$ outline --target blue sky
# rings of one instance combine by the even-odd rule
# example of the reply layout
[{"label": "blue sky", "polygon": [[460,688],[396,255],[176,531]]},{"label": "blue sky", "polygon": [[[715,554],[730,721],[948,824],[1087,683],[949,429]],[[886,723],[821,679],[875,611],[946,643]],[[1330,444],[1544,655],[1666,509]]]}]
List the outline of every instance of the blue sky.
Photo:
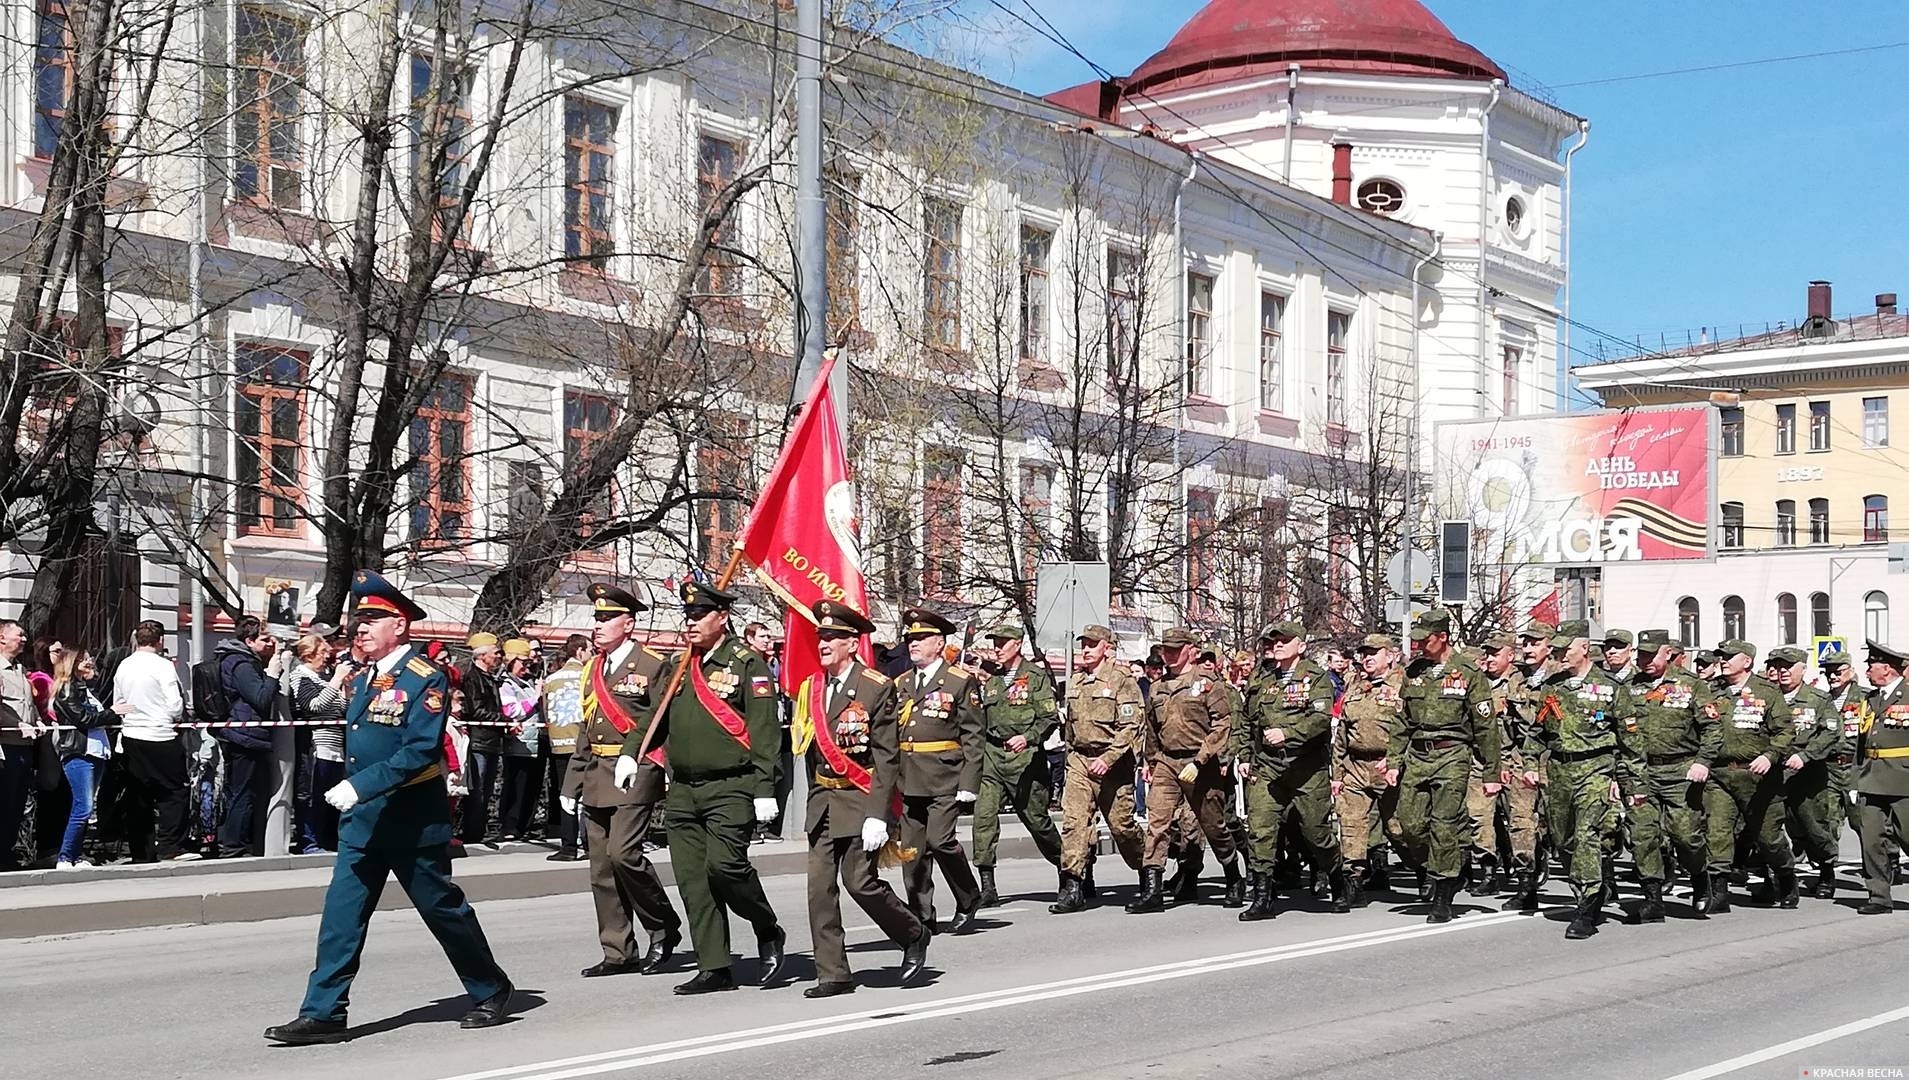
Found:
[{"label": "blue sky", "polygon": [[[1812,3],[1736,0],[1723,5],[1603,0],[1599,3],[1543,4],[1505,0],[1430,0],[1428,5],[1454,32],[1512,71],[1512,83],[1548,85],[1560,106],[1592,120],[1591,142],[1575,161],[1574,318],[1623,338],[1712,327],[1794,320],[1803,314],[1807,280],[1832,280],[1838,314],[1870,311],[1877,292],[1909,293],[1909,48],[1592,86],[1564,84],[1646,72],[1909,41],[1909,4],[1901,0],[1834,0]],[[1203,0],[1033,0],[1066,37],[1102,66],[1124,75],[1166,42]],[[994,51],[987,73],[1030,91],[1044,92],[1095,77],[1081,61],[1010,23],[1012,47]],[[1577,332],[1573,348],[1594,348],[1593,336]],[[1005,19],[982,2],[975,13]]]}]

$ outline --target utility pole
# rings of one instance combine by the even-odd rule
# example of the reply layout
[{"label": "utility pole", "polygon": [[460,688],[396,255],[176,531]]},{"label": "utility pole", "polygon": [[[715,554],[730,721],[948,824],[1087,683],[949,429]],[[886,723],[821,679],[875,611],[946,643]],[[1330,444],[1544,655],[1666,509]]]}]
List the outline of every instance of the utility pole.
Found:
[{"label": "utility pole", "polygon": [[[822,184],[824,141],[822,117],[822,66],[825,0],[797,0],[796,81],[798,302],[794,342],[798,364],[794,401],[802,401],[819,371],[826,346],[828,305],[826,204]],[[837,416],[847,423],[846,377],[839,365],[830,380]]]}]

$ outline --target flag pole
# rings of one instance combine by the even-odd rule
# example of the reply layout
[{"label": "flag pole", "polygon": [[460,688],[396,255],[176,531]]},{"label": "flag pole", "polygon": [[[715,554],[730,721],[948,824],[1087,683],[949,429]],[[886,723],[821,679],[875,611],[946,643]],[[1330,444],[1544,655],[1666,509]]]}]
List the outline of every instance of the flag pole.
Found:
[{"label": "flag pole", "polygon": [[[647,726],[635,757],[639,763],[649,752],[658,723],[679,691],[691,661],[692,650],[686,642],[670,681]],[[716,589],[725,591],[742,564],[743,554],[740,548],[735,548],[731,553],[715,584]]]}]

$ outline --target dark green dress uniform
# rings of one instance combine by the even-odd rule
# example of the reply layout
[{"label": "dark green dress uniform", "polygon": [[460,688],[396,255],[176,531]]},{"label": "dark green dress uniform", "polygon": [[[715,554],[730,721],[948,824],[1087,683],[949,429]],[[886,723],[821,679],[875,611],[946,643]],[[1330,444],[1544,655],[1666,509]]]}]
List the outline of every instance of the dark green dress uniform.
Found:
[{"label": "dark green dress uniform", "polygon": [[[1057,689],[1047,671],[1018,657],[1012,668],[987,678],[980,689],[984,739],[983,764],[973,823],[974,865],[983,872],[985,894],[997,861],[1000,814],[1004,798],[1011,798],[1017,815],[1030,834],[1042,856],[1059,867],[1062,841],[1050,814],[1051,780],[1044,744],[1060,725]],[[1001,625],[989,634],[995,642],[1021,641],[1024,633],[1014,625]],[[1009,751],[1007,743],[1018,735],[1027,741],[1020,752]]]},{"label": "dark green dress uniform", "polygon": [[1611,786],[1614,780],[1637,791],[1643,782],[1632,748],[1620,742],[1618,733],[1631,725],[1634,709],[1630,691],[1594,664],[1581,676],[1565,667],[1554,672],[1539,689],[1539,705],[1523,752],[1527,762],[1545,756],[1547,773],[1545,793],[1549,835],[1563,858],[1581,917],[1572,926],[1582,934],[1606,899],[1602,864],[1606,832],[1611,816]]},{"label": "dark green dress uniform", "polygon": [[1866,915],[1893,911],[1893,876],[1899,852],[1909,832],[1909,691],[1900,675],[1905,665],[1909,665],[1909,654],[1871,640],[1867,645],[1872,661],[1881,660],[1895,667],[1896,678],[1875,690],[1855,744],[1856,762],[1852,786],[1858,797],[1858,829],[1862,844],[1864,872],[1869,899],[1860,910]]},{"label": "dark green dress uniform", "polygon": [[[562,794],[577,799],[587,835],[591,888],[604,962],[583,972],[589,976],[660,967],[680,940],[681,923],[643,846],[665,792],[663,769],[653,761],[641,761],[635,782],[626,792],[615,785],[615,764],[631,736],[640,741],[667,683],[665,656],[633,640],[587,661],[581,678],[582,718],[577,745],[564,778]],[[646,606],[625,590],[597,582],[588,589],[596,618],[614,618],[644,610]],[[631,914],[649,935],[649,956],[638,953]],[[606,702],[597,694],[599,681],[613,700]]]},{"label": "dark green dress uniform", "polygon": [[[1403,853],[1412,866],[1424,870],[1433,881],[1435,899],[1444,910],[1455,893],[1463,855],[1471,832],[1465,797],[1474,760],[1495,783],[1501,768],[1498,721],[1488,678],[1454,649],[1438,663],[1420,655],[1408,665],[1401,693],[1404,720],[1394,734],[1387,759],[1400,769],[1398,815]],[[1449,613],[1433,610],[1420,616],[1411,633],[1415,640],[1449,629]]]},{"label": "dark green dress uniform", "polygon": [[[1701,787],[1687,777],[1693,764],[1713,767],[1721,747],[1720,715],[1711,689],[1678,666],[1653,679],[1639,670],[1631,685],[1634,713],[1619,735],[1639,769],[1625,776],[1622,786],[1627,802],[1642,799],[1629,807],[1632,848],[1645,895],[1642,922],[1662,920],[1661,895],[1673,868],[1665,854],[1672,851],[1695,882],[1704,880],[1707,870]],[[1666,630],[1645,630],[1639,636],[1640,649],[1651,655],[1672,642]]]},{"label": "dark green dress uniform", "polygon": [[[1754,837],[1762,857],[1776,879],[1780,894],[1787,895],[1791,890],[1784,884],[1794,879],[1793,854],[1784,826],[1782,794],[1784,763],[1793,751],[1794,735],[1789,706],[1781,690],[1764,678],[1751,674],[1735,685],[1720,683],[1717,689],[1723,742],[1704,794],[1712,888],[1711,913],[1728,909],[1727,876],[1733,863],[1738,833]],[[1725,655],[1754,655],[1754,646],[1742,641],[1729,641],[1718,647]],[[1749,767],[1759,756],[1770,761],[1770,770],[1759,777]]]},{"label": "dark green dress uniform", "polygon": [[[807,871],[808,912],[818,984],[808,996],[827,996],[853,988],[839,900],[844,890],[890,940],[907,949],[904,976],[919,972],[916,950],[925,947],[925,927],[878,874],[880,853],[863,850],[863,827],[869,819],[891,823],[901,766],[899,710],[894,683],[857,659],[839,677],[822,672],[805,680],[798,692],[791,750],[806,757],[810,780],[807,809],[809,851]],[[824,600],[814,607],[819,628],[863,635],[874,630],[864,617],[843,605]]]},{"label": "dark green dress uniform", "polygon": [[[1233,759],[1249,766],[1248,790],[1247,861],[1253,902],[1239,915],[1242,922],[1272,917],[1277,891],[1271,877],[1279,836],[1289,822],[1314,868],[1330,875],[1335,902],[1346,896],[1339,850],[1331,826],[1332,711],[1336,694],[1329,675],[1303,656],[1286,668],[1264,659],[1247,680],[1242,711],[1232,731]],[[1304,627],[1295,621],[1268,626],[1259,639],[1264,643],[1280,638],[1304,638]],[[1267,742],[1267,734],[1277,729],[1284,738],[1277,747]]]},{"label": "dark green dress uniform", "polygon": [[[662,722],[670,783],[664,804],[672,865],[701,972],[725,972],[731,965],[729,913],[751,925],[766,956],[773,943],[778,956],[783,933],[747,851],[756,826],[754,799],[773,799],[780,766],[780,729],[775,682],[764,659],[732,633],[708,649],[677,658],[670,668],[692,663]],[[730,609],[736,598],[703,582],[687,581],[680,587],[686,613]],[[696,685],[698,677],[711,695],[744,721],[742,733],[732,736],[701,698]],[[634,755],[640,733],[634,731],[624,751]]]},{"label": "dark green dress uniform", "polygon": [[[370,666],[353,681],[345,717],[346,779],[359,798],[341,817],[337,855],[321,918],[315,964],[299,1015],[316,1021],[345,1021],[350,987],[357,973],[369,922],[378,904],[387,876],[394,876],[438,941],[473,1002],[483,1003],[509,993],[510,981],[494,959],[476,915],[450,873],[452,828],[443,767],[443,739],[451,692],[448,674],[406,643]],[[377,617],[400,615],[416,622],[425,613],[375,572],[359,570],[353,581],[354,613]]]},{"label": "dark green dress uniform", "polygon": [[[927,669],[914,669],[895,680],[901,707],[901,789],[903,793],[902,846],[916,850],[917,856],[905,866],[903,876],[909,906],[924,923],[934,927],[934,871],[939,868],[955,897],[957,921],[965,923],[979,907],[980,887],[955,832],[959,812],[958,793],[979,794],[983,747],[979,684],[974,672],[939,659]],[[955,625],[936,613],[917,608],[904,611],[902,637],[954,633]]]},{"label": "dark green dress uniform", "polygon": [[[1831,693],[1831,707],[1836,713],[1841,732],[1836,746],[1828,760],[1829,783],[1838,816],[1854,831],[1857,827],[1856,801],[1850,794],[1855,761],[1856,738],[1868,713],[1870,694],[1853,677],[1845,686]],[[1833,651],[1819,660],[1819,666],[1827,669],[1838,664],[1847,666],[1852,663],[1847,654],[1840,651]]]},{"label": "dark green dress uniform", "polygon": [[[1836,754],[1842,741],[1841,718],[1827,694],[1805,683],[1786,695],[1792,722],[1795,753],[1804,759],[1803,767],[1788,774],[1783,783],[1786,827],[1793,847],[1820,869],[1827,870],[1836,862],[1843,813],[1830,787],[1830,758]],[[1770,659],[1792,664],[1804,664],[1807,655],[1801,649],[1788,647],[1772,650]]]}]

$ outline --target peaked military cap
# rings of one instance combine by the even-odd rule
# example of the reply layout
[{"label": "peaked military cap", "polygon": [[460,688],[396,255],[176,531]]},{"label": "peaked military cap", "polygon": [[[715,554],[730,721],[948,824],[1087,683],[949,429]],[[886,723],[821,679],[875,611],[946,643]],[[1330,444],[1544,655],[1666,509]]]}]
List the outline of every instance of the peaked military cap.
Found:
[{"label": "peaked military cap", "polygon": [[1004,621],[990,629],[987,636],[994,641],[1020,641],[1025,639],[1025,630],[1016,623]]},{"label": "peaked military cap", "polygon": [[1754,644],[1738,639],[1731,639],[1719,643],[1716,651],[1720,658],[1725,659],[1737,655],[1741,655],[1754,659],[1757,650]]},{"label": "peaked military cap", "polygon": [[427,616],[424,609],[404,595],[398,588],[376,571],[361,569],[355,572],[351,589],[354,614],[368,616],[400,616],[413,621],[421,620]]},{"label": "peaked military cap", "polygon": [[1719,664],[1722,658],[1716,649],[1700,649],[1696,655],[1697,663],[1701,666],[1707,666]]},{"label": "peaked military cap", "polygon": [[1865,648],[1869,662],[1880,662],[1899,669],[1909,667],[1909,653],[1873,639],[1866,639]]},{"label": "peaked military cap", "polygon": [[815,604],[813,609],[818,631],[832,631],[860,636],[874,633],[876,628],[867,617],[846,603],[824,600]]},{"label": "peaked military cap", "polygon": [[1674,646],[1678,644],[1672,639],[1668,630],[1652,628],[1641,631],[1637,634],[1636,642],[1640,650],[1653,652],[1666,646]]},{"label": "peaked military cap", "polygon": [[522,638],[513,638],[505,640],[502,644],[502,652],[507,659],[519,658],[528,659],[534,655],[535,650],[532,642]]},{"label": "peaked military cap", "polygon": [[1099,642],[1111,644],[1115,642],[1115,636],[1109,627],[1096,624],[1089,624],[1081,629],[1077,640]]},{"label": "peaked military cap", "polygon": [[729,591],[716,588],[712,583],[692,579],[683,581],[678,589],[686,612],[694,610],[729,610],[738,599],[737,595]]},{"label": "peaked military cap", "polygon": [[1282,638],[1300,638],[1305,636],[1305,630],[1303,624],[1297,620],[1287,619],[1272,623],[1263,628],[1258,639],[1263,642],[1276,640]]},{"label": "peaked military cap", "polygon": [[940,614],[922,607],[912,607],[904,610],[902,616],[903,624],[901,635],[905,638],[913,636],[938,635],[953,635],[957,629],[954,623]]},{"label": "peaked military cap", "polygon": [[606,583],[599,582],[590,584],[587,590],[587,595],[593,602],[593,609],[596,614],[603,616],[613,616],[634,613],[647,610],[647,606],[628,591]]},{"label": "peaked military cap", "polygon": [[1802,649],[1792,646],[1784,646],[1770,651],[1766,657],[1766,665],[1772,664],[1786,667],[1803,663],[1806,659],[1806,654]]}]

